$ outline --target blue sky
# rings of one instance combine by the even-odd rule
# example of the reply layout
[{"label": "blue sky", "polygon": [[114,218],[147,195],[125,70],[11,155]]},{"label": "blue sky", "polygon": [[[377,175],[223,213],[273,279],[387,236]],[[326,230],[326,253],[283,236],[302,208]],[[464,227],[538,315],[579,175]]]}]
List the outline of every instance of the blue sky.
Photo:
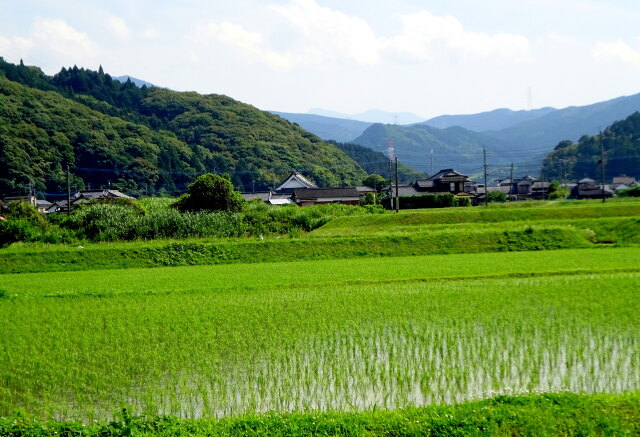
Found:
[{"label": "blue sky", "polygon": [[64,66],[74,65],[95,69],[101,64],[110,75],[131,75],[174,90],[225,94],[263,109],[297,112],[319,107],[345,113],[357,113],[373,108],[394,112],[413,112],[425,118],[443,114],[471,113],[499,108],[525,109],[529,107],[582,105],[640,92],[640,2],[629,0],[484,0],[419,1],[415,0],[246,0],[224,1],[185,0],[181,1],[121,0],[98,1],[76,0],[25,0],[4,4],[0,16],[0,55],[10,61],[37,65],[50,75]]}]

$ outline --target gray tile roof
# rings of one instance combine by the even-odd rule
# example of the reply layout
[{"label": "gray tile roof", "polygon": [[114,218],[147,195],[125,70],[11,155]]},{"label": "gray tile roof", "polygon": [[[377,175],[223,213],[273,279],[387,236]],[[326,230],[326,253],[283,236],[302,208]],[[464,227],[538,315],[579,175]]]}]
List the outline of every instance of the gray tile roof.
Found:
[{"label": "gray tile roof", "polygon": [[348,188],[316,188],[294,189],[293,197],[297,200],[311,200],[333,198],[353,198],[357,201],[360,197],[356,188],[350,187]]}]

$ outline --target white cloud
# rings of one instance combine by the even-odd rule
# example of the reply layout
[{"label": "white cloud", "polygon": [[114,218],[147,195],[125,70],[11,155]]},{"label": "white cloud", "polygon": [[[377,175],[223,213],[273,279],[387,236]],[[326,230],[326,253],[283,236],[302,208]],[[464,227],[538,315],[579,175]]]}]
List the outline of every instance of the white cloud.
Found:
[{"label": "white cloud", "polygon": [[152,26],[148,26],[142,33],[142,37],[146,39],[154,39],[159,37],[160,35],[160,31],[156,28]]},{"label": "white cloud", "polygon": [[38,19],[34,24],[31,30],[30,39],[35,47],[45,47],[50,50],[62,55],[66,58],[77,58],[96,57],[99,47],[85,34],[77,31],[62,20],[58,19]]},{"label": "white cloud", "polygon": [[10,54],[8,58],[16,62],[22,57],[26,63],[34,63],[50,73],[55,73],[61,67],[75,64],[89,66],[96,68],[99,63],[103,63],[110,58],[107,52],[85,34],[76,30],[64,21],[59,19],[44,18],[35,20],[25,38],[16,36],[8,38],[0,35],[0,51]]},{"label": "white cloud", "polygon": [[617,40],[617,41],[609,43],[598,42],[592,51],[593,56],[596,60],[608,62],[611,61],[618,61],[639,67],[640,67],[640,52],[630,46],[625,42],[621,40]]},{"label": "white cloud", "polygon": [[[300,34],[307,51],[313,54],[318,62],[332,58],[344,61],[352,61],[359,65],[368,66],[377,64],[379,60],[380,41],[373,30],[366,21],[358,17],[349,16],[341,12],[321,7],[313,0],[292,0],[288,5],[272,6],[271,9],[287,20],[292,27]],[[321,59],[316,58],[321,55]]]},{"label": "white cloud", "polygon": [[529,41],[521,35],[503,33],[491,34],[466,30],[460,22],[454,17],[448,16],[440,17],[423,10],[414,14],[399,16],[403,26],[401,33],[387,40],[386,45],[388,50],[414,60],[425,61],[444,56],[457,55],[467,57],[503,59],[525,61],[529,60]]},{"label": "white cloud", "polygon": [[291,67],[291,59],[285,54],[281,54],[274,50],[267,44],[259,33],[247,31],[242,26],[231,23],[225,22],[220,24],[210,23],[196,28],[188,37],[193,41],[200,44],[207,44],[213,39],[239,49],[247,55],[253,58],[260,59],[272,68],[278,70],[287,69]]},{"label": "white cloud", "polygon": [[109,30],[113,35],[116,38],[123,41],[129,39],[131,35],[131,32],[128,26],[124,20],[114,15],[108,15],[106,19],[106,25]]}]

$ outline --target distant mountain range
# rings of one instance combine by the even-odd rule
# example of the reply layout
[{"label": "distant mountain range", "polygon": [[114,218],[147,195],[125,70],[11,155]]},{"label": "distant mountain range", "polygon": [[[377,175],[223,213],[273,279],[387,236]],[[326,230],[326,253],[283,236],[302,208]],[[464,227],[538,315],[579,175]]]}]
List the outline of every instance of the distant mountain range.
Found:
[{"label": "distant mountain range", "polygon": [[131,76],[125,75],[123,76],[119,76],[112,78],[122,83],[126,83],[128,79],[132,81],[135,85],[141,88],[143,85],[148,87],[152,87],[156,85],[149,82]]},{"label": "distant mountain range", "polygon": [[556,111],[556,108],[547,107],[538,109],[514,111],[506,108],[502,108],[491,111],[474,114],[460,115],[444,115],[433,118],[421,123],[434,127],[442,129],[454,126],[462,127],[469,130],[480,132],[504,129],[526,121],[532,120]]},{"label": "distant mountain range", "polygon": [[361,113],[353,114],[345,114],[320,108],[313,108],[306,113],[311,114],[334,118],[339,118],[360,121],[371,123],[399,124],[403,125],[417,123],[423,121],[423,118],[409,112],[390,112],[377,109],[371,109]]},{"label": "distant mountain range", "polygon": [[296,124],[326,140],[334,140],[340,142],[348,142],[362,134],[372,123],[368,122],[310,114],[284,113],[285,112],[270,111],[273,113],[291,122]]},{"label": "distant mountain range", "polygon": [[[337,139],[343,142],[352,142],[382,152],[386,152],[392,142],[394,151],[401,161],[420,171],[430,173],[432,160],[434,172],[444,168],[456,168],[474,175],[482,170],[482,153],[485,148],[488,153],[488,163],[495,169],[494,173],[504,172],[513,162],[518,174],[530,173],[535,175],[539,173],[544,156],[563,140],[577,141],[584,135],[592,135],[616,121],[624,119],[636,111],[640,111],[640,93],[589,105],[559,109],[548,107],[527,111],[514,111],[504,108],[476,114],[456,115],[444,115],[411,125],[381,124],[365,125],[352,120],[295,114],[280,114],[285,118],[293,121],[324,139]],[[349,140],[348,135],[359,134]]]}]

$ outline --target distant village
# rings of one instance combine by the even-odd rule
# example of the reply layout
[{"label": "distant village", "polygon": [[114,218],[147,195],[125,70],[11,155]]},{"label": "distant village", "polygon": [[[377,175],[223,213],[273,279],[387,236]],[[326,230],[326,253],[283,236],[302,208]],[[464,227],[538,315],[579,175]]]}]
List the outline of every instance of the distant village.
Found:
[{"label": "distant village", "polygon": [[[381,204],[391,210],[394,203],[390,200],[396,197],[407,198],[429,195],[451,195],[458,199],[469,199],[463,204],[478,205],[486,202],[486,196],[508,201],[545,200],[549,198],[550,190],[550,183],[528,175],[518,178],[498,180],[491,186],[486,186],[453,169],[443,169],[430,177],[418,180],[412,184],[389,184],[381,190],[381,196],[374,188],[366,186],[320,188],[299,172],[292,172],[279,186],[267,191],[249,192],[241,193],[245,201],[260,200],[269,205],[283,205],[294,204],[302,207],[321,204],[336,203],[351,205],[361,205],[369,192],[383,198]],[[69,198],[55,200],[38,199],[34,196],[9,196],[2,199],[4,204],[13,201],[25,201],[36,207],[41,214],[65,213],[83,204],[99,200],[123,198],[134,199],[121,191],[112,189],[75,191]],[[570,199],[600,199],[613,197],[618,191],[638,186],[639,182],[633,177],[620,176],[612,178],[612,183],[603,185],[590,178],[584,178],[574,183],[562,184]]]}]

